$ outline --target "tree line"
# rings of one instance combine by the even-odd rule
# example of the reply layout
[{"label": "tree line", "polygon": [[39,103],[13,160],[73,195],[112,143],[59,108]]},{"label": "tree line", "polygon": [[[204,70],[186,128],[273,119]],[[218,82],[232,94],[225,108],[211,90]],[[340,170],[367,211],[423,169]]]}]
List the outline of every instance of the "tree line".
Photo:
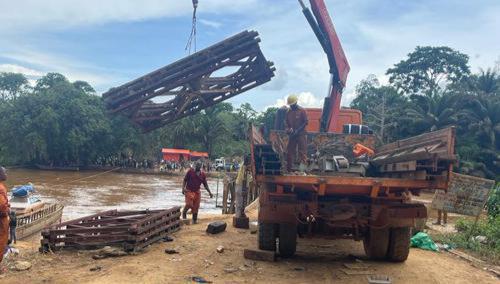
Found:
[{"label": "tree line", "polygon": [[[28,164],[87,165],[106,157],[115,157],[156,160],[160,158],[160,148],[165,147],[185,148],[200,151],[208,151],[211,157],[228,156],[241,156],[248,152],[247,129],[249,123],[261,125],[268,131],[273,124],[276,108],[269,108],[262,112],[255,111],[248,102],[238,107],[226,102],[221,103],[192,116],[143,135],[126,118],[107,114],[102,100],[88,82],[79,81],[71,82],[59,73],[48,73],[31,86],[24,74],[0,73],[0,164]],[[468,56],[448,47],[418,47],[386,72],[388,84],[381,84],[378,78],[371,75],[356,86],[356,97],[349,106],[363,111],[364,123],[372,128],[380,144],[439,129],[453,125],[457,127],[456,149],[460,160],[458,171],[473,175],[499,179],[500,169],[500,79],[498,67],[474,73],[470,71]]]}]

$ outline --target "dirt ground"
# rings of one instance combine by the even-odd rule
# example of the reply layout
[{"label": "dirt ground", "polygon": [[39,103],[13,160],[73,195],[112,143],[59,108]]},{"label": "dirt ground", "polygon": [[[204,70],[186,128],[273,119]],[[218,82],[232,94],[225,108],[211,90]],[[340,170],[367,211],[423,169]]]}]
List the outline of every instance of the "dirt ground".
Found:
[{"label": "dirt ground", "polygon": [[[445,252],[438,253],[412,248],[408,260],[404,263],[373,262],[366,259],[363,252],[362,243],[349,240],[334,240],[300,239],[296,257],[289,259],[279,259],[275,262],[250,261],[243,258],[243,248],[256,248],[257,236],[248,230],[235,229],[231,225],[231,217],[212,217],[202,219],[201,224],[184,226],[173,235],[174,241],[154,244],[141,254],[98,260],[92,260],[93,253],[88,251],[68,251],[42,255],[37,252],[38,240],[34,239],[16,244],[22,253],[15,260],[26,260],[31,262],[33,266],[29,271],[16,272],[10,270],[0,277],[0,283],[190,283],[193,276],[199,276],[216,283],[367,283],[366,275],[347,275],[344,271],[359,272],[390,276],[394,283],[500,283],[497,277]],[[225,220],[229,225],[227,231],[217,235],[207,235],[205,231],[207,223],[213,220]],[[345,264],[350,264],[367,266],[363,269],[346,270]],[[166,248],[175,249],[180,253],[168,255],[164,252]],[[224,253],[218,253],[215,249],[220,245],[224,246]],[[257,213],[253,212],[250,216],[254,220]]]}]

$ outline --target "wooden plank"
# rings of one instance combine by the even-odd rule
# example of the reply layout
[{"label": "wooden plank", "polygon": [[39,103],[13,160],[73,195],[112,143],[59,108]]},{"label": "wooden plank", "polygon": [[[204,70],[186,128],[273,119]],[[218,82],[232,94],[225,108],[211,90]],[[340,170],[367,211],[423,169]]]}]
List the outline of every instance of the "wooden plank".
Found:
[{"label": "wooden plank", "polygon": [[267,261],[272,262],[276,261],[276,253],[272,251],[256,250],[248,249],[244,249],[244,258],[253,260],[262,261]]}]

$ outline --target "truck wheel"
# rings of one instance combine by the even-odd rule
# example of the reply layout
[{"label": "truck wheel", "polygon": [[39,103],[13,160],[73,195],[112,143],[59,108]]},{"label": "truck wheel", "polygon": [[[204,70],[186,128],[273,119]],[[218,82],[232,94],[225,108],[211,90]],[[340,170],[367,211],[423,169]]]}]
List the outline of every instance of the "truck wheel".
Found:
[{"label": "truck wheel", "polygon": [[404,227],[400,228],[391,228],[389,247],[387,255],[387,259],[391,261],[397,262],[401,262],[405,261],[408,257],[410,248],[411,228],[409,227]]},{"label": "truck wheel", "polygon": [[368,233],[365,237],[363,241],[364,247],[365,252],[368,257],[372,259],[377,260],[385,259],[387,255],[389,243],[389,229],[387,228],[381,229],[377,229],[371,228]]},{"label": "truck wheel", "polygon": [[275,224],[269,223],[259,223],[258,238],[259,249],[264,250],[275,251],[276,249],[276,233]]},{"label": "truck wheel", "polygon": [[280,224],[279,235],[279,252],[281,257],[291,257],[295,254],[296,250],[297,238],[297,229],[296,225],[288,224]]}]

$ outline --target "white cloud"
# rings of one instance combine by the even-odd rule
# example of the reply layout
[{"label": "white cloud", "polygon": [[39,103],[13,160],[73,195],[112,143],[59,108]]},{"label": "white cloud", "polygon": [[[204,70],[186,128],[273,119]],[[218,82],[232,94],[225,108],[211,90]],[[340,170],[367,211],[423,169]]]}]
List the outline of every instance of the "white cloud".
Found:
[{"label": "white cloud", "polygon": [[[310,92],[301,92],[297,94],[294,94],[298,96],[298,104],[303,107],[310,108],[317,108],[322,107],[323,102],[323,98],[318,98],[313,94]],[[277,99],[275,104],[270,107],[280,107],[286,105],[288,95],[282,98],[278,99]]]},{"label": "white cloud", "polygon": [[23,73],[25,76],[34,77],[40,77],[44,75],[45,73],[38,70],[33,69],[18,65],[14,64],[0,64],[0,72]]},{"label": "white cloud", "polygon": [[[164,17],[174,17],[192,14],[192,2],[187,0],[143,0],[139,1],[109,0],[75,0],[71,1],[65,0],[25,0],[17,1],[1,0],[0,5],[0,30],[11,31],[42,29],[49,27],[60,29],[70,28],[76,26],[85,26],[115,22],[123,22],[143,20]],[[199,2],[198,13],[204,13],[223,14],[243,12],[252,9],[258,9],[258,0],[241,0],[229,2],[224,0],[206,0]]]},{"label": "white cloud", "polygon": [[6,52],[1,54],[2,57],[20,63],[18,64],[4,64],[0,65],[0,70],[22,73],[35,79],[44,75],[49,72],[57,72],[62,74],[67,77],[70,81],[81,80],[91,83],[97,90],[102,91],[106,90],[109,86],[109,84],[118,82],[121,79],[117,72],[110,72],[110,70],[99,68],[94,65],[83,62],[70,58],[59,55],[54,55],[47,53],[42,53],[25,49],[20,49],[14,52]]},{"label": "white cloud", "polygon": [[220,28],[222,25],[222,23],[217,21],[215,21],[204,19],[200,19],[196,21],[198,21],[202,24],[215,29]]}]

